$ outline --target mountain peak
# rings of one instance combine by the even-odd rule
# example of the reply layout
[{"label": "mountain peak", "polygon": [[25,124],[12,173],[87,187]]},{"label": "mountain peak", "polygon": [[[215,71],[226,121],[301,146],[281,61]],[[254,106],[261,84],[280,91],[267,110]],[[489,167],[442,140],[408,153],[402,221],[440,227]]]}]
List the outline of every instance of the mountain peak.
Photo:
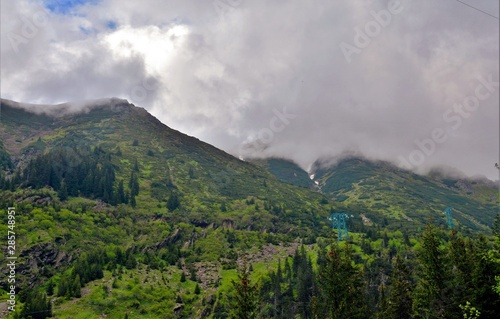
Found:
[{"label": "mountain peak", "polygon": [[9,107],[25,111],[37,115],[43,115],[57,118],[71,115],[86,114],[95,109],[105,109],[118,112],[127,107],[134,107],[136,106],[128,102],[128,100],[115,97],[107,98],[73,101],[57,104],[42,104],[22,103],[2,98],[1,103],[2,107]]}]

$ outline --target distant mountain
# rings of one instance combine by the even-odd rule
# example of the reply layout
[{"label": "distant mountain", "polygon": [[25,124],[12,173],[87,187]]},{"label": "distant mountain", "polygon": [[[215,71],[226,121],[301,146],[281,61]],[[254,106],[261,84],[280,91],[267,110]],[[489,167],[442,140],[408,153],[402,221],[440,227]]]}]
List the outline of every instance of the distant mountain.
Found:
[{"label": "distant mountain", "polygon": [[[242,161],[204,142],[167,127],[146,111],[122,99],[114,98],[56,105],[29,105],[1,99],[0,108],[0,219],[6,221],[15,214],[15,225],[0,222],[0,234],[15,230],[15,250],[0,249],[0,260],[10,253],[16,256],[16,286],[24,318],[52,309],[56,318],[227,318],[234,307],[235,283],[240,283],[236,269],[248,261],[254,270],[252,282],[259,280],[258,291],[265,299],[262,304],[263,317],[272,317],[279,295],[285,316],[296,318],[302,308],[313,309],[313,288],[322,286],[318,272],[327,262],[326,248],[335,237],[329,217],[332,212],[347,212],[351,246],[339,245],[363,271],[364,281],[356,286],[367,294],[367,309],[377,308],[379,288],[391,272],[391,261],[397,252],[408,257],[413,266],[422,228],[431,220],[442,226],[440,232],[448,237],[443,210],[448,206],[454,207],[453,216],[461,236],[476,230],[488,232],[499,203],[498,186],[486,180],[465,178],[436,171],[426,177],[402,170],[388,163],[356,158],[318,160],[308,173],[290,160],[276,158]],[[0,301],[0,317],[7,316],[7,300]],[[495,280],[488,273],[489,279],[482,285],[490,290]],[[0,273],[7,275],[10,271],[5,262],[0,267]],[[492,310],[496,305],[490,299],[480,297]],[[0,286],[0,294],[12,289],[6,285]],[[480,269],[491,269],[478,263]]]},{"label": "distant mountain", "polygon": [[247,159],[251,162],[264,167],[281,181],[287,183],[302,187],[313,189],[317,186],[316,185],[313,180],[309,177],[308,173],[304,170],[297,164],[290,160],[279,158],[267,158],[265,159]]},{"label": "distant mountain", "polygon": [[335,207],[343,209],[350,213],[363,214],[367,219],[385,227],[394,228],[403,227],[408,230],[414,231],[432,219],[444,225],[445,220],[444,211],[445,207],[453,207],[453,217],[461,227],[479,230],[488,230],[500,208],[500,199],[499,186],[486,178],[468,178],[458,172],[453,172],[437,169],[432,170],[426,177],[399,168],[388,162],[370,160],[359,157],[350,157],[339,160],[325,158],[314,162],[310,174],[289,160],[272,158],[252,161],[261,165],[283,182],[317,190],[334,201]]},{"label": "distant mountain", "polygon": [[462,226],[483,230],[492,225],[495,216],[498,211],[500,202],[498,185],[486,179],[481,180],[462,178],[452,178],[434,173],[432,176],[421,176],[405,170],[400,169],[390,163],[351,157],[330,165],[326,160],[316,162],[313,166],[314,181],[317,181],[322,193],[355,211],[363,212],[370,218],[377,220],[381,215],[388,219],[393,224],[413,228],[412,224],[426,223],[431,217],[444,224],[443,210],[447,207],[453,207],[453,217]]},{"label": "distant mountain", "polygon": [[[32,186],[25,171],[31,161],[42,157],[50,162],[57,181],[34,187],[48,186],[58,191],[62,183],[66,185],[84,183],[86,171],[74,179],[68,170],[88,170],[86,159],[90,158],[99,166],[105,166],[107,162],[113,175],[113,182],[109,182],[110,190],[94,192],[76,187],[69,193],[93,199],[100,199],[112,205],[118,201],[112,198],[120,180],[124,182],[124,192],[130,191],[127,183],[136,169],[140,189],[136,202],[137,206],[150,211],[164,211],[169,199],[175,195],[179,200],[179,213],[173,218],[204,225],[220,225],[229,218],[238,227],[287,232],[292,231],[309,232],[312,225],[326,225],[328,209],[321,204],[322,195],[303,188],[284,183],[260,167],[238,159],[206,143],[167,127],[143,109],[135,106],[124,100],[114,98],[80,103],[80,112],[71,104],[38,107],[33,105],[23,106],[13,101],[1,100],[0,161],[8,175],[18,174],[16,187]],[[323,217],[319,221],[312,211],[321,213]],[[302,231],[297,228],[297,219],[301,219]],[[240,204],[241,199],[252,204]]]}]

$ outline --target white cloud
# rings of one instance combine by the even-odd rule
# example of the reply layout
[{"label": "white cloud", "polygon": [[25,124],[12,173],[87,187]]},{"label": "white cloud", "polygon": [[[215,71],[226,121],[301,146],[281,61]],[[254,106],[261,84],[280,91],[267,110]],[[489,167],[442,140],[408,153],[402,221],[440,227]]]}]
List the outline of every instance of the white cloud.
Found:
[{"label": "white cloud", "polygon": [[[491,74],[498,82],[498,21],[459,3],[403,0],[401,13],[393,15],[389,24],[382,29],[360,53],[353,54],[351,64],[347,62],[339,46],[341,42],[353,43],[357,28],[363,28],[374,18],[372,13],[387,9],[389,1],[363,0],[343,2],[266,1],[262,0],[248,1],[221,0],[217,2],[148,0],[138,1],[102,0],[99,4],[81,7],[78,15],[65,16],[50,14],[45,26],[38,28],[35,36],[20,45],[21,50],[15,52],[9,42],[8,34],[22,34],[25,23],[41,12],[39,1],[2,1],[1,97],[22,101],[50,103],[115,96],[127,99],[149,110],[167,125],[196,136],[228,151],[238,152],[241,144],[268,128],[274,109],[282,110],[284,106],[296,116],[282,131],[276,132],[263,154],[293,157],[305,167],[320,156],[341,153],[346,150],[358,150],[372,157],[394,160],[415,150],[415,140],[429,137],[434,128],[448,125],[442,121],[443,112],[473,93],[478,76]],[[492,164],[498,161],[498,91],[482,104],[445,143],[440,144],[433,155],[428,157],[422,167],[445,164],[459,168],[470,174],[480,173],[495,179],[497,171]],[[492,10],[499,5],[493,0],[483,0],[481,10]],[[116,30],[105,27],[110,20],[117,24]]]}]

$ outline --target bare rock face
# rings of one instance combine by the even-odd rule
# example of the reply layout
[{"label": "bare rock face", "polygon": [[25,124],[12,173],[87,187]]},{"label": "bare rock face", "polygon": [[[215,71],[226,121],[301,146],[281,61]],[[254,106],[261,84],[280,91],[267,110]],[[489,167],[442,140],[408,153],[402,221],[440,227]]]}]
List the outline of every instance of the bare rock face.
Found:
[{"label": "bare rock face", "polygon": [[472,186],[468,181],[461,179],[455,183],[455,186],[461,190],[466,192],[468,194],[473,194],[474,192],[474,190]]},{"label": "bare rock face", "polygon": [[[47,268],[57,269],[70,263],[72,259],[72,257],[66,253],[59,250],[53,243],[48,243],[46,244],[36,245],[27,250],[23,251],[18,258],[17,273],[20,274],[26,286],[33,287],[37,281],[39,276],[49,269]],[[2,272],[6,273],[8,269],[2,268]]]}]

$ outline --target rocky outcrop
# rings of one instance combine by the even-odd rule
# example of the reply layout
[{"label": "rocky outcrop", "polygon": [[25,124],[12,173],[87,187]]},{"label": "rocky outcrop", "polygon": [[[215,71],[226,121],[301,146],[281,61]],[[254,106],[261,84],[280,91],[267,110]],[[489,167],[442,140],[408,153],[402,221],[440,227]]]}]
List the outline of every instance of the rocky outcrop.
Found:
[{"label": "rocky outcrop", "polygon": [[[48,273],[49,269],[57,269],[67,265],[71,262],[72,257],[66,253],[58,249],[55,244],[47,243],[46,244],[36,245],[22,252],[17,260],[17,267],[16,271],[19,276],[15,279],[22,281],[28,287],[33,288],[37,283],[42,275],[47,276],[52,274]],[[7,268],[2,267],[1,272],[5,274],[7,273]]]}]

